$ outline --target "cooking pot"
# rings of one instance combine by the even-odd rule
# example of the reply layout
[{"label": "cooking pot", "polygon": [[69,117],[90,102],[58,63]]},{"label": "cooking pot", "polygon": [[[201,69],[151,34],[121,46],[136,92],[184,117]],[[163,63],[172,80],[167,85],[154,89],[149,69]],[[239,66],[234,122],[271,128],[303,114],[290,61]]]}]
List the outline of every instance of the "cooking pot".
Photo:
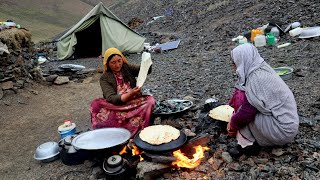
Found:
[{"label": "cooking pot", "polygon": [[171,141],[171,142],[158,145],[153,145],[146,142],[141,139],[139,135],[141,133],[136,134],[134,138],[134,143],[141,149],[146,150],[144,151],[159,152],[163,152],[172,151],[177,149],[183,145],[184,145],[187,140],[187,137],[185,133],[181,131],[180,130],[180,135],[178,138],[178,139]]},{"label": "cooking pot", "polygon": [[64,138],[65,139],[60,140],[59,145],[61,147],[60,150],[60,157],[62,161],[65,165],[76,165],[81,164],[90,157],[90,153],[88,151],[80,149],[77,149],[71,144],[72,140],[78,135],[70,135]]},{"label": "cooking pot", "polygon": [[128,142],[131,136],[131,132],[126,129],[122,128],[100,128],[102,129],[97,129],[90,131],[85,132],[79,135],[73,139],[71,144],[78,150],[83,150],[90,154],[90,158],[91,158],[95,157],[99,159],[116,152],[120,152]]}]

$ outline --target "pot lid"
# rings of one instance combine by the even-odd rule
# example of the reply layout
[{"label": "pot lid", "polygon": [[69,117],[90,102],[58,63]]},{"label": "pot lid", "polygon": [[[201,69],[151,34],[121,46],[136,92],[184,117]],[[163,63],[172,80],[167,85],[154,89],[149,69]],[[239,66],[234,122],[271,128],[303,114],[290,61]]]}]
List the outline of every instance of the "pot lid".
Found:
[{"label": "pot lid", "polygon": [[125,143],[130,138],[131,134],[127,129],[121,128],[101,128],[103,129],[98,129],[90,131],[84,133],[79,135],[72,140],[72,145],[77,148],[79,149],[92,150],[96,150],[109,148]]},{"label": "pot lid", "polygon": [[122,163],[123,161],[121,156],[119,155],[112,155],[114,156],[110,156],[107,160],[107,162],[108,166],[112,167],[116,167],[122,165]]}]

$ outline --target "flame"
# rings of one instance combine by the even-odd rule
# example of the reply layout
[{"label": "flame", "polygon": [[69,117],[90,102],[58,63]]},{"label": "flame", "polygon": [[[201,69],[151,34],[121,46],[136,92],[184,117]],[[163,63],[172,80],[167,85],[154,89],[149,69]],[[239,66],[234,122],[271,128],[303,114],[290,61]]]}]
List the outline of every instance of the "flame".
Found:
[{"label": "flame", "polygon": [[119,156],[120,155],[127,153],[126,148],[127,150],[127,146],[126,146],[119,152]]},{"label": "flame", "polygon": [[172,165],[180,167],[189,168],[191,169],[197,167],[201,162],[201,160],[204,156],[204,151],[211,149],[207,147],[203,147],[200,145],[193,148],[197,149],[196,150],[196,153],[194,154],[192,159],[190,159],[184,155],[181,151],[182,150],[178,150],[173,152],[173,156],[177,158],[177,160],[176,161],[172,163]]},{"label": "flame", "polygon": [[132,151],[132,155],[134,156],[139,155],[140,159],[140,161],[143,161],[144,160],[142,156],[141,157],[142,152],[137,148],[138,147],[134,145],[131,147],[133,147]]}]

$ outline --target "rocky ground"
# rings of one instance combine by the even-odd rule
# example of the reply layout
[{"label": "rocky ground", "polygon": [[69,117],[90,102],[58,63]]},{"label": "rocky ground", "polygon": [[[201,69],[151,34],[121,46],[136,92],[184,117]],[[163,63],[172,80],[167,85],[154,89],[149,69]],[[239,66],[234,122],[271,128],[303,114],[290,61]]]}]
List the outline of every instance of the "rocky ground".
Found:
[{"label": "rocky ground", "polygon": [[[163,100],[171,98],[188,98],[193,100],[195,105],[192,109],[184,114],[167,118],[157,118],[158,122],[168,122],[177,127],[190,129],[197,134],[208,133],[212,135],[211,148],[206,161],[193,171],[182,170],[164,174],[158,179],[200,179],[204,178],[211,179],[317,179],[320,175],[320,138],[319,133],[320,109],[320,60],[319,37],[308,39],[293,38],[286,34],[280,37],[278,44],[292,42],[290,46],[279,49],[274,46],[258,48],[261,55],[272,67],[287,66],[294,68],[294,73],[292,79],[285,81],[294,94],[297,102],[300,119],[300,131],[293,143],[282,147],[265,148],[260,151],[259,155],[250,157],[243,156],[237,160],[228,158],[226,149],[234,143],[234,139],[228,137],[217,129],[217,124],[207,117],[201,110],[206,99],[214,97],[222,103],[226,103],[231,96],[236,78],[230,59],[230,52],[236,45],[231,39],[247,31],[265,24],[274,19],[282,22],[283,29],[292,22],[299,21],[305,26],[315,26],[320,24],[319,20],[320,4],[316,1],[276,1],[266,0],[257,2],[252,0],[240,1],[191,1],[167,0],[169,1],[133,1],[115,6],[111,10],[125,22],[130,21],[134,16],[147,22],[153,17],[163,15],[167,12],[168,15],[149,24],[142,24],[135,29],[147,38],[147,42],[154,44],[166,39],[182,39],[178,49],[160,53],[152,53],[153,70],[145,85],[158,100]],[[6,151],[1,157],[3,163],[0,167],[1,173],[6,180],[15,177],[19,179],[77,179],[97,178],[97,169],[91,168],[90,163],[76,166],[65,166],[59,161],[48,164],[40,164],[32,159],[33,152],[39,143],[59,139],[56,130],[65,117],[71,117],[82,130],[89,127],[89,114],[88,107],[91,100],[97,97],[101,97],[98,81],[99,73],[85,81],[81,80],[61,86],[48,86],[36,84],[23,93],[16,95],[5,95],[1,101],[1,125],[6,129],[0,133],[6,143],[0,146]],[[41,66],[45,73],[63,63],[71,63],[83,65],[87,68],[101,68],[102,59],[85,59],[81,60],[45,63]],[[132,54],[127,56],[130,62],[139,64],[141,54]]]}]

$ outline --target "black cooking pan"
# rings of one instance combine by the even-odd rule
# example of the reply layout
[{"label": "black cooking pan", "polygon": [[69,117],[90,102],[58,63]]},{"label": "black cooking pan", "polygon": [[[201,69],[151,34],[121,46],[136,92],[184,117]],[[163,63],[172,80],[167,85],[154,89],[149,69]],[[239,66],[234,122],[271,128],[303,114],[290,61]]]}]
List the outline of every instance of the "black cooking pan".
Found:
[{"label": "black cooking pan", "polygon": [[136,134],[134,138],[134,142],[139,148],[144,150],[147,151],[160,152],[164,152],[174,150],[180,147],[185,144],[186,140],[187,142],[187,137],[185,133],[181,131],[180,130],[180,135],[178,139],[175,140],[168,143],[161,144],[159,145],[153,145],[146,142],[142,140],[141,139],[139,135],[141,133]]}]

